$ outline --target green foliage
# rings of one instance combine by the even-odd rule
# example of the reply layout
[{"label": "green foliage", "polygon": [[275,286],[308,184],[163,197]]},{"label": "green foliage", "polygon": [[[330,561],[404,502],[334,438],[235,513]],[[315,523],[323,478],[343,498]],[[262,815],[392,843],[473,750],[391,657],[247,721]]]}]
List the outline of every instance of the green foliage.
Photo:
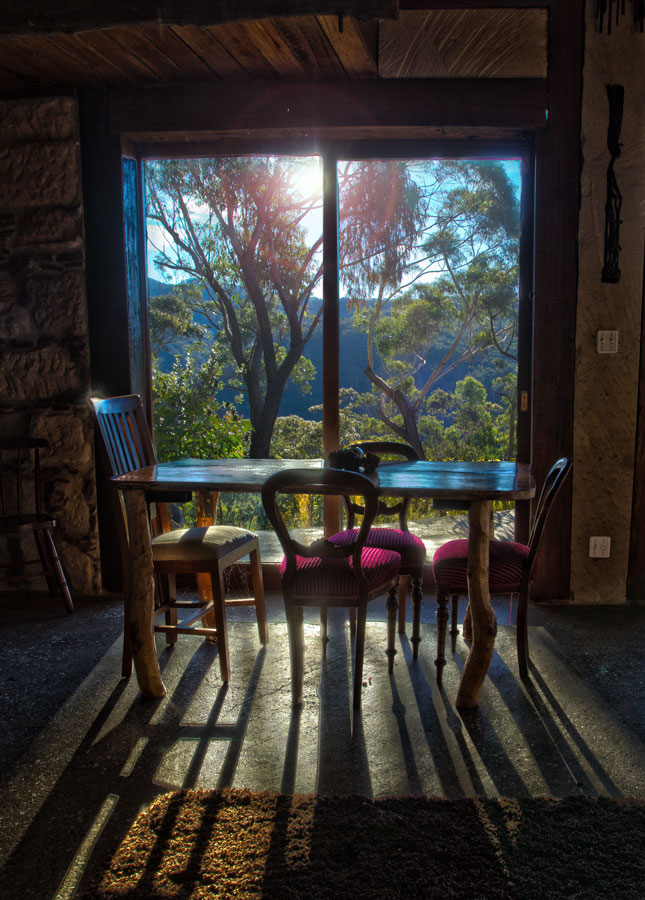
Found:
[{"label": "green foliage", "polygon": [[250,424],[239,418],[233,407],[216,399],[221,369],[214,354],[196,343],[189,347],[184,358],[176,357],[170,373],[162,373],[157,365],[153,365],[153,404],[157,455],[161,461],[185,457],[198,458],[243,457]]},{"label": "green foliage", "polygon": [[149,328],[152,356],[156,361],[163,350],[168,351],[179,343],[185,345],[193,341],[202,341],[205,336],[205,328],[194,322],[193,313],[197,302],[198,288],[193,284],[179,284],[172,287],[168,294],[154,296],[150,297],[149,314]]},{"label": "green foliage", "polygon": [[290,415],[277,418],[274,429],[271,446],[271,454],[272,458],[289,459],[301,459],[321,457],[323,452],[322,447],[322,422],[313,420],[305,419],[295,415]]}]

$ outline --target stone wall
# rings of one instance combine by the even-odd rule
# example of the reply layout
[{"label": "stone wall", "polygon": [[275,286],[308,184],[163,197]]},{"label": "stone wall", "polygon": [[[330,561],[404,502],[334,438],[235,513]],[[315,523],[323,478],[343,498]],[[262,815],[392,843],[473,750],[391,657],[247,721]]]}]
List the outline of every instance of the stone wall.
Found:
[{"label": "stone wall", "polygon": [[[626,597],[634,466],[642,304],[645,195],[645,109],[642,98],[645,81],[645,38],[631,23],[631,6],[609,34],[598,34],[594,20],[594,2],[588,0],[583,84],[581,205],[579,227],[579,280],[577,309],[572,536],[572,599],[579,603],[625,603]],[[615,165],[615,174],[623,197],[620,232],[620,283],[602,284],[607,166],[610,160],[607,145],[609,110],[606,89],[607,84],[623,84],[625,91],[621,136],[622,152]],[[597,329],[619,330],[619,352],[615,355],[597,355],[595,343]],[[590,535],[611,536],[611,556],[607,559],[589,559],[588,544]]]},{"label": "stone wall", "polygon": [[[43,455],[45,506],[57,521],[56,543],[73,594],[92,594],[100,590],[100,577],[92,430],[86,405],[90,379],[80,165],[76,101],[71,96],[0,102],[0,360],[0,409],[2,434],[25,434],[47,438],[51,446]],[[0,550],[5,559],[12,551],[5,545]]]}]

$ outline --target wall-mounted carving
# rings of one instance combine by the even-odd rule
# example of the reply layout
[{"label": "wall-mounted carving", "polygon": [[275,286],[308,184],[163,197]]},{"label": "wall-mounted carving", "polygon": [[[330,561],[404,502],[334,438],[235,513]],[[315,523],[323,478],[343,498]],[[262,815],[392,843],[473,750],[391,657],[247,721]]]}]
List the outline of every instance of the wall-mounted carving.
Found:
[{"label": "wall-mounted carving", "polygon": [[618,264],[620,248],[619,236],[621,217],[622,196],[615,176],[614,165],[621,152],[621,145],[619,141],[622,124],[624,97],[624,87],[620,85],[606,85],[609,104],[609,122],[607,143],[610,154],[610,161],[607,171],[607,197],[605,207],[605,231],[604,262],[601,279],[602,283],[619,283],[621,272]]},{"label": "wall-mounted carving", "polygon": [[[620,16],[625,14],[626,8],[626,0],[596,0],[596,18],[598,30],[601,34],[606,20],[607,26],[607,34],[611,34],[612,26],[612,22],[618,25]],[[632,6],[634,27],[637,27],[640,32],[644,32],[645,16],[645,0],[630,0]]]}]

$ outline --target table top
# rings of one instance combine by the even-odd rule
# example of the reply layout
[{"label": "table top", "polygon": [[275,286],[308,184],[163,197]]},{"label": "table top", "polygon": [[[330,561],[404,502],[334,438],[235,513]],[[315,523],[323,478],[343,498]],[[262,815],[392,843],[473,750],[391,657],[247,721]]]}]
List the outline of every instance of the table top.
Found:
[{"label": "table top", "polygon": [[[391,497],[409,496],[469,500],[499,499],[512,500],[529,499],[535,495],[535,484],[529,464],[505,461],[479,462],[420,460],[382,463],[371,477],[382,496]],[[266,478],[275,472],[288,468],[321,468],[325,462],[321,459],[280,460],[272,459],[223,459],[207,460],[186,459],[153,465],[111,479],[118,488],[150,491],[159,490],[241,492],[259,492]]]}]

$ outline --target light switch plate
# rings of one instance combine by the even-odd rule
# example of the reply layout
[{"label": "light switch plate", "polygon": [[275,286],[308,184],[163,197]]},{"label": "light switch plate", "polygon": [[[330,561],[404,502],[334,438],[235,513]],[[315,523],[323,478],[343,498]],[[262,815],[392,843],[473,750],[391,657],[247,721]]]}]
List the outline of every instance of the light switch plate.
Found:
[{"label": "light switch plate", "polygon": [[618,330],[598,330],[596,335],[597,343],[597,353],[618,353]]}]

